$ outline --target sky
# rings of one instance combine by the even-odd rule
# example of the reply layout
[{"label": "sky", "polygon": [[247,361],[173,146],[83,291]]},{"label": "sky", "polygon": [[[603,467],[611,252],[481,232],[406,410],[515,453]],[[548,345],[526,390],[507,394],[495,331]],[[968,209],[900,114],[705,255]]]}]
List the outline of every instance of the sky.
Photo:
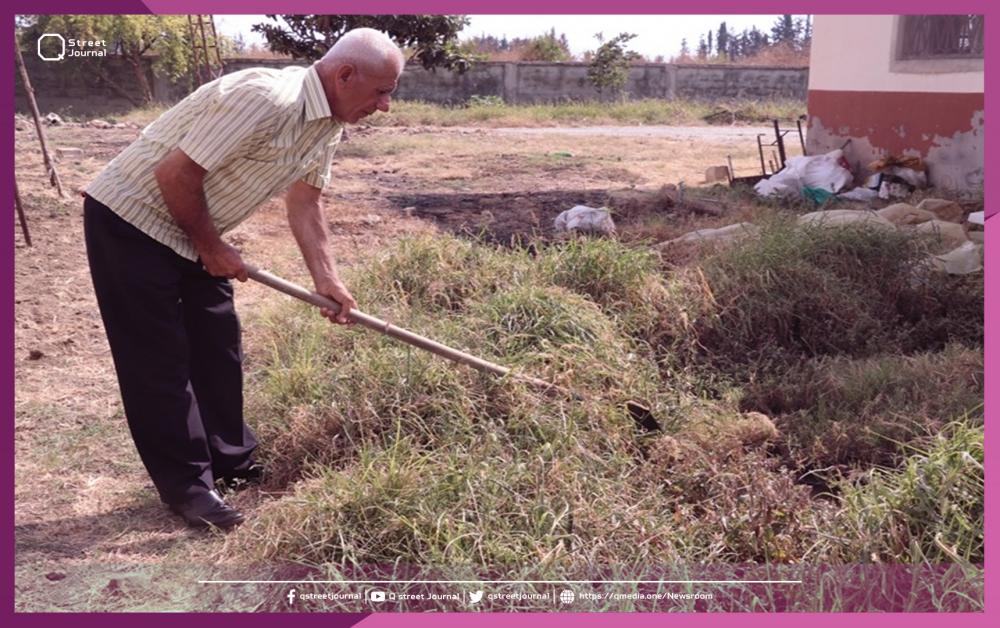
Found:
[{"label": "sky", "polygon": [[[650,59],[661,55],[666,59],[679,54],[682,39],[687,38],[690,51],[696,52],[699,36],[710,31],[717,32],[720,22],[725,21],[729,30],[738,32],[753,26],[768,34],[778,15],[470,15],[470,24],[460,33],[460,40],[484,34],[511,39],[531,37],[543,34],[554,27],[557,34],[566,34],[572,53],[578,56],[589,50],[594,50],[599,44],[594,34],[602,32],[607,40],[623,32],[635,33],[637,37],[629,42],[629,49],[637,52]],[[252,24],[267,21],[264,15],[215,15],[216,24],[221,34],[232,36],[242,33],[247,42],[263,43],[263,38],[249,30]]]}]

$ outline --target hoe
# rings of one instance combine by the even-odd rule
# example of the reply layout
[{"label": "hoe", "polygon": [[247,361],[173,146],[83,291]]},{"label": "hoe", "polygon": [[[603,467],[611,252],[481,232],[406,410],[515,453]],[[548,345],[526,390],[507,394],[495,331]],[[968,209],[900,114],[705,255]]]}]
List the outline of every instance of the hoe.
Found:
[{"label": "hoe", "polygon": [[[355,323],[450,360],[499,377],[507,377],[526,384],[537,390],[548,394],[559,393],[567,394],[577,400],[583,400],[582,395],[564,389],[549,382],[525,375],[514,373],[509,368],[483,359],[440,343],[352,308],[347,317]],[[256,281],[307,303],[336,312],[340,312],[340,305],[336,301],[252,266],[247,265],[248,276]],[[640,429],[646,432],[654,432],[660,430],[660,424],[648,408],[633,400],[625,401],[625,407]]]}]

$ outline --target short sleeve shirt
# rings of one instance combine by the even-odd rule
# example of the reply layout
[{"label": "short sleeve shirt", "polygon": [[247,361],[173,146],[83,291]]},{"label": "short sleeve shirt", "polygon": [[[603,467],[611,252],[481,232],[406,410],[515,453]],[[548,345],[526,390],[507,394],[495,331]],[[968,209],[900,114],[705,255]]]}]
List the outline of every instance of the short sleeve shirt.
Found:
[{"label": "short sleeve shirt", "polygon": [[329,184],[331,162],[342,133],[342,125],[334,119],[315,67],[255,68],[228,74],[199,88],[144,129],[137,140],[110,162],[85,191],[148,235],[190,260],[197,260],[195,248],[169,212],[154,176],[154,169],[168,153],[177,147],[206,170],[204,188],[209,214],[220,234],[233,229],[260,205],[299,180],[321,189]]}]

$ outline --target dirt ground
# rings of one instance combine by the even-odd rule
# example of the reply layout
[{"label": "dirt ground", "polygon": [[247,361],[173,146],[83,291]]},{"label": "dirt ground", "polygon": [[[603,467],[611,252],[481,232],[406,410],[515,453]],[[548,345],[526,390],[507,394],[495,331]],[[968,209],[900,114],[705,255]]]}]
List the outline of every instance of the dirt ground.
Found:
[{"label": "dirt ground", "polygon": [[[28,247],[15,220],[15,608],[20,611],[83,610],[251,610],[260,594],[235,587],[222,591],[197,584],[197,574],[211,572],[219,539],[213,534],[188,530],[160,504],[128,436],[109,353],[91,287],[82,236],[80,190],[139,133],[138,127],[101,129],[74,124],[46,128],[51,149],[65,149],[57,165],[67,197],[61,200],[47,182],[33,125],[16,121],[16,175],[34,246]],[[697,187],[707,167],[724,164],[731,154],[738,175],[756,174],[755,134],[765,130],[749,129],[725,133],[708,127],[658,134],[642,130],[596,129],[589,132],[559,130],[354,128],[338,154],[332,185],[324,194],[335,257],[347,267],[414,233],[441,231],[478,234],[503,242],[512,236],[548,233],[554,215],[576,204],[604,204],[609,189],[654,188],[683,181]],[[243,250],[246,260],[308,285],[307,276],[286,223],[280,200],[271,200],[227,238]],[[242,317],[248,358],[256,353],[254,317],[281,295],[250,282],[237,288],[237,305]],[[664,220],[659,237],[677,235],[693,227],[737,222],[737,217],[678,216]],[[252,518],[255,506],[270,497],[252,490],[238,494],[232,501]]]}]

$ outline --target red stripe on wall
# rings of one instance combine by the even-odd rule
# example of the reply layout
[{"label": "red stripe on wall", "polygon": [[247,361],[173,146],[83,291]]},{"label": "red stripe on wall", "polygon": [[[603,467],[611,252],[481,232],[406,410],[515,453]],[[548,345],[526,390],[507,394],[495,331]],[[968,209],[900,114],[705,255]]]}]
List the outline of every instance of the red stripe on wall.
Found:
[{"label": "red stripe on wall", "polygon": [[867,137],[871,143],[893,154],[900,154],[907,149],[917,149],[924,155],[934,143],[934,136],[952,138],[956,133],[972,131],[972,121],[975,114],[984,110],[984,93],[882,92],[854,91],[810,90],[808,94],[808,108],[811,125],[818,119],[827,132],[844,137]]}]

